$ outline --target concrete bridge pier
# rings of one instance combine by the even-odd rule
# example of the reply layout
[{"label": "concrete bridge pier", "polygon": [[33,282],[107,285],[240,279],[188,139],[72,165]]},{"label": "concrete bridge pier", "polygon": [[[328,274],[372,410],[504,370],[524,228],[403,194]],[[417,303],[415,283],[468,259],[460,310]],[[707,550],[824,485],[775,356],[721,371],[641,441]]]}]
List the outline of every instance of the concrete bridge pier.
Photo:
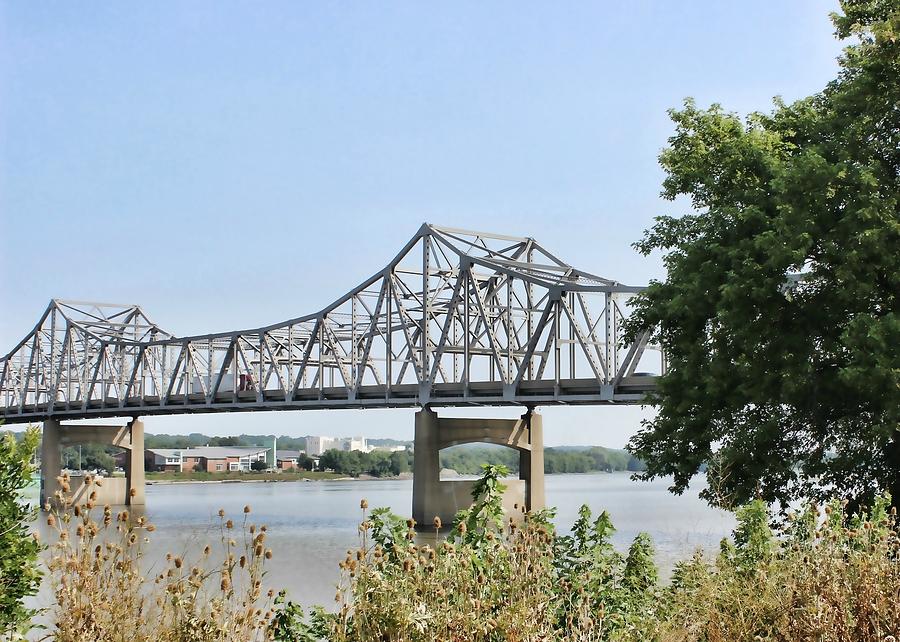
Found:
[{"label": "concrete bridge pier", "polygon": [[58,478],[61,473],[61,455],[60,432],[61,425],[59,421],[54,419],[49,419],[43,422],[42,432],[41,455],[40,502],[42,507],[52,502],[59,487]]},{"label": "concrete bridge pier", "polygon": [[140,419],[134,418],[124,426],[106,425],[62,425],[58,419],[48,419],[44,421],[42,434],[41,493],[41,505],[52,504],[59,486],[57,479],[61,474],[61,447],[81,443],[99,443],[117,446],[127,451],[125,463],[125,478],[117,477],[104,478],[102,486],[84,487],[82,478],[71,478],[69,495],[76,504],[87,501],[90,492],[97,491],[96,504],[141,506],[145,504],[144,435],[144,425]]},{"label": "concrete bridge pier", "polygon": [[544,465],[542,416],[531,409],[518,419],[493,419],[441,418],[427,406],[416,413],[415,422],[413,497],[413,518],[421,529],[430,529],[435,516],[441,517],[445,529],[450,527],[458,510],[468,508],[471,504],[472,480],[440,481],[439,451],[455,445],[477,442],[503,445],[519,450],[519,480],[507,480],[503,504],[508,513],[523,505],[530,511],[545,507],[544,486]]}]

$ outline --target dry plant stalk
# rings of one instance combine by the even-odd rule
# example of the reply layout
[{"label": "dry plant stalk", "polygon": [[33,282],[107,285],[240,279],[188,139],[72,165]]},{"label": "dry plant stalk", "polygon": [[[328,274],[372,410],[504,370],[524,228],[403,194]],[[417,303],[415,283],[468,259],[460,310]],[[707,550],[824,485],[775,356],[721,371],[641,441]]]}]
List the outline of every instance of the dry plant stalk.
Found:
[{"label": "dry plant stalk", "polygon": [[154,526],[124,510],[114,514],[109,505],[102,508],[102,516],[95,517],[96,491],[89,487],[102,484],[102,479],[88,476],[85,481],[90,490],[87,502],[75,506],[65,497],[70,485],[68,475],[62,475],[56,501],[59,508],[49,513],[48,524],[57,531],[57,541],[51,545],[51,556],[48,563],[55,600],[52,610],[53,624],[49,637],[59,642],[201,642],[253,642],[272,639],[267,627],[272,614],[274,592],[263,593],[264,565],[273,555],[265,545],[266,529],[249,523],[250,508],[245,506],[242,526],[237,530],[223,510],[219,511],[221,551],[216,554],[208,544],[193,562],[172,554],[167,555],[162,571],[148,579],[142,566],[145,544]]}]

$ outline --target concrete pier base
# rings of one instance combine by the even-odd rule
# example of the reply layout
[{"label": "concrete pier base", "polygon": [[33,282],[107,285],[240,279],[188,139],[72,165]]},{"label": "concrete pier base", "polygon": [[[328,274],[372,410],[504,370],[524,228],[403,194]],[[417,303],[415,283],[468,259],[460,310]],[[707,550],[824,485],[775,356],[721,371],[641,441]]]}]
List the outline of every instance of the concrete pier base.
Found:
[{"label": "concrete pier base", "polygon": [[[144,425],[140,419],[135,418],[124,426],[106,425],[62,425],[58,420],[48,419],[43,423],[41,477],[41,505],[53,504],[59,485],[57,479],[61,474],[61,447],[82,443],[99,443],[117,446],[127,451],[125,479],[111,478],[103,487],[101,503],[140,506],[145,505]],[[76,502],[86,501],[81,480],[73,479],[70,483],[69,496]]]},{"label": "concrete pier base", "polygon": [[505,445],[520,451],[519,481],[506,482],[507,490],[504,496],[504,508],[511,513],[514,505],[525,506],[529,511],[545,507],[542,416],[534,411],[528,411],[518,419],[439,418],[436,412],[427,407],[416,413],[415,424],[413,495],[412,517],[421,529],[430,529],[435,516],[440,517],[446,529],[452,523],[457,511],[471,506],[471,490],[474,482],[467,480],[440,481],[439,450],[457,445],[476,442]]},{"label": "concrete pier base", "polygon": [[52,502],[59,487],[57,479],[61,473],[61,463],[60,422],[53,419],[48,419],[43,424],[42,434],[41,463],[40,502],[42,507]]}]

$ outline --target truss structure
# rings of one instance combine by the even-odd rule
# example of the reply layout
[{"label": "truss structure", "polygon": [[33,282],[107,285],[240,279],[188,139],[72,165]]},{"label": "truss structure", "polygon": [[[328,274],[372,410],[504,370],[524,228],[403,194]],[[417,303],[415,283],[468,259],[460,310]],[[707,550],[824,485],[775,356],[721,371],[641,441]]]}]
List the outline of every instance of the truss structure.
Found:
[{"label": "truss structure", "polygon": [[139,306],[52,300],[32,332],[0,361],[0,417],[8,422],[35,421],[52,416],[63,418],[251,410],[519,404],[530,406],[560,404],[641,403],[665,367],[664,359],[645,334],[629,345],[622,344],[620,326],[628,311],[628,300],[641,289],[577,270],[556,257],[533,239],[466,231],[425,224],[386,267],[319,312],[259,329],[177,338],[152,322]]}]

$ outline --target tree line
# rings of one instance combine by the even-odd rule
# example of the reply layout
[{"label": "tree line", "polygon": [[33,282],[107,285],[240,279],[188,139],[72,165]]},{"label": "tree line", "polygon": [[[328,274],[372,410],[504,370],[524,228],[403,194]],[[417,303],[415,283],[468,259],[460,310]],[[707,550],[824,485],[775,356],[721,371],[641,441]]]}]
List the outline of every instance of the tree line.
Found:
[{"label": "tree line", "polygon": [[319,470],[330,470],[343,474],[354,476],[365,474],[377,477],[396,476],[408,472],[412,469],[412,451],[408,450],[391,452],[381,451],[362,452],[357,450],[349,451],[331,449],[324,452],[319,459]]},{"label": "tree line", "polygon": [[[161,448],[184,449],[192,447],[211,446],[249,447],[253,446],[264,447],[271,447],[275,435],[259,435],[243,434],[236,436],[221,437],[209,436],[199,433],[191,433],[187,435],[153,434],[145,434],[145,448]],[[306,450],[306,437],[277,436],[277,444],[279,448],[291,450]]]},{"label": "tree line", "polygon": [[[641,471],[645,468],[642,462],[624,451],[600,447],[580,448],[545,448],[545,473],[573,473],[627,471]],[[371,452],[328,450],[320,457],[319,468],[353,476],[368,474],[376,477],[395,476],[412,470],[414,453],[410,450],[392,452],[378,451]],[[439,454],[441,467],[454,470],[463,475],[476,475],[481,473],[483,464],[506,466],[512,473],[517,473],[519,468],[519,455],[517,451],[502,446],[464,446],[447,449]]]}]

